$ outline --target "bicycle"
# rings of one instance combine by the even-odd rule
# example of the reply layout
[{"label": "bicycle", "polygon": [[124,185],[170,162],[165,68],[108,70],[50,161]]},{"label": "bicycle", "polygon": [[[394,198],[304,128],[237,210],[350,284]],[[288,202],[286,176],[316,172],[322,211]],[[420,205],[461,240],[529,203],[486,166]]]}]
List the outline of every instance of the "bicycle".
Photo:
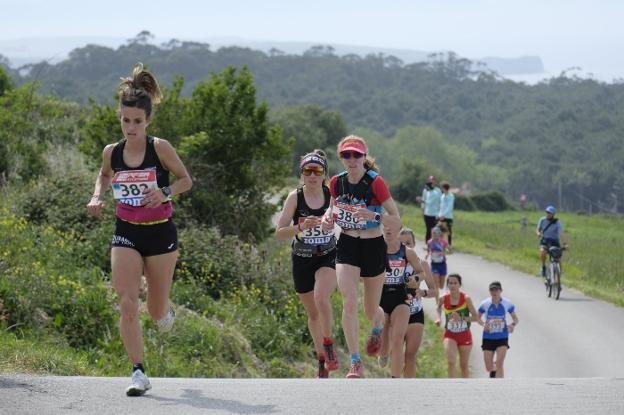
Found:
[{"label": "bicycle", "polygon": [[565,247],[549,246],[548,248],[549,262],[549,266],[545,280],[546,291],[548,297],[557,300],[560,298],[561,288],[561,259],[563,252],[566,248]]}]

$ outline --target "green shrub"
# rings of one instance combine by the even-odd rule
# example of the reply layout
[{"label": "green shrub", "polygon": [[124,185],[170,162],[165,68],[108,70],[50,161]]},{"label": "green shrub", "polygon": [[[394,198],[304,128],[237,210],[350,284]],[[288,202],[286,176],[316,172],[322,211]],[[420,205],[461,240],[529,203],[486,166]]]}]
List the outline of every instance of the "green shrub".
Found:
[{"label": "green shrub", "polygon": [[481,211],[496,212],[509,210],[513,210],[513,207],[508,203],[503,194],[497,191],[492,191],[473,195],[471,199],[477,209]]},{"label": "green shrub", "polygon": [[473,211],[477,210],[477,208],[475,204],[470,197],[460,194],[456,195],[455,196],[454,209],[458,210],[467,211]]}]

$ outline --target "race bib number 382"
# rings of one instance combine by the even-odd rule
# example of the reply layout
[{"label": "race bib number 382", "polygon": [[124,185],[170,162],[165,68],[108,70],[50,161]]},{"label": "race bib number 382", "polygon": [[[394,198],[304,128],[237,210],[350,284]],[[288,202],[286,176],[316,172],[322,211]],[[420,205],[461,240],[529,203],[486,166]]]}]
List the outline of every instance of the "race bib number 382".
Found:
[{"label": "race bib number 382", "polygon": [[113,195],[114,199],[122,203],[134,206],[140,206],[144,196],[144,192],[149,189],[157,189],[156,170],[131,170],[129,171],[122,171],[115,173],[112,182]]},{"label": "race bib number 382", "polygon": [[367,227],[366,221],[360,221],[353,216],[359,208],[366,208],[366,204],[358,204],[352,205],[340,202],[336,202],[333,209],[333,214],[335,223],[343,229],[347,230],[350,229],[356,229],[360,230],[368,228]]}]

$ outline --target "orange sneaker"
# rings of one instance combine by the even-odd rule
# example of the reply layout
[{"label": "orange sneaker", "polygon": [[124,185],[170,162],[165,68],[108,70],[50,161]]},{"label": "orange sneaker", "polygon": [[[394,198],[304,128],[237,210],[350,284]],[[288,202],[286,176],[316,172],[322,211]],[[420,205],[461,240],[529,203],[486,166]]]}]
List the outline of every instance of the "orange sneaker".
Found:
[{"label": "orange sneaker", "polygon": [[346,374],[346,378],[363,378],[364,376],[363,364],[361,360],[356,360],[358,361],[353,361],[352,360],[350,369],[347,375]]}]

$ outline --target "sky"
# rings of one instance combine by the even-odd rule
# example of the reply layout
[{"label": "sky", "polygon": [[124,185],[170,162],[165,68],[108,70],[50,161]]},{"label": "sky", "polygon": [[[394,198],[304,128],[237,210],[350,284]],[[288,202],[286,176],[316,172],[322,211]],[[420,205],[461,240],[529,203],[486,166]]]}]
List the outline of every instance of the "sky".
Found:
[{"label": "sky", "polygon": [[505,57],[540,56],[548,73],[554,74],[571,67],[582,67],[582,73],[593,73],[597,78],[609,81],[615,78],[624,78],[624,1],[616,0],[338,0],[297,1],[257,0],[218,1],[170,0],[133,1],[107,0],[96,2],[81,0],[0,0],[0,41],[35,37],[96,36],[132,38],[142,30],[148,30],[160,39],[201,40],[219,38],[239,38],[252,41],[298,41],[328,44],[345,44],[428,51],[452,51],[469,58],[493,56]]}]

